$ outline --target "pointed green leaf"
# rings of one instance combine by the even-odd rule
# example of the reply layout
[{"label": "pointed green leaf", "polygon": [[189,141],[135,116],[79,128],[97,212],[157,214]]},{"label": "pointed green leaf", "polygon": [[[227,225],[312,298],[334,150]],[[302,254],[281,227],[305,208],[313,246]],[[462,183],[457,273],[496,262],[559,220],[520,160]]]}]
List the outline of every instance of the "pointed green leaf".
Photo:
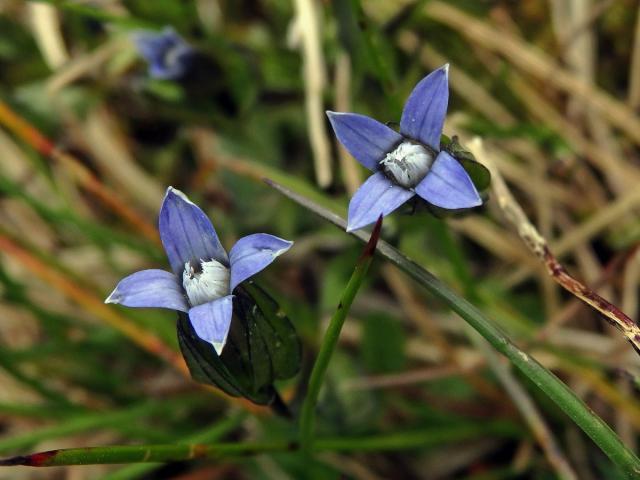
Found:
[{"label": "pointed green leaf", "polygon": [[476,188],[481,194],[489,188],[491,184],[491,175],[489,170],[477,161],[470,158],[456,158],[458,160],[469,175]]},{"label": "pointed green leaf", "polygon": [[186,314],[180,312],[177,324],[177,332],[179,345],[193,379],[201,383],[216,386],[229,395],[237,397],[242,395],[241,391],[232,378],[213,348],[209,343],[202,340],[197,336]]},{"label": "pointed green leaf", "polygon": [[259,333],[263,338],[268,349],[275,379],[288,379],[297,374],[300,368],[302,352],[299,338],[292,324],[274,299],[261,288],[253,282],[244,282],[243,287],[256,303],[257,309],[254,314],[260,318],[256,326]]}]

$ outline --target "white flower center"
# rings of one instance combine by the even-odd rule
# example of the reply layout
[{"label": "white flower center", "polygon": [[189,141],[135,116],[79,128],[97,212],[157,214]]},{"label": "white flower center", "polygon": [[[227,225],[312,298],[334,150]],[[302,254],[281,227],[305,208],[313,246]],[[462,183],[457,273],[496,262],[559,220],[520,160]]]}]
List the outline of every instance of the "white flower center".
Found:
[{"label": "white flower center", "polygon": [[164,65],[168,68],[172,68],[177,64],[180,57],[184,51],[180,45],[173,45],[165,52],[163,60],[164,60]]},{"label": "white flower center", "polygon": [[183,286],[187,294],[191,306],[196,306],[220,298],[229,294],[230,280],[230,273],[229,269],[216,260],[211,260],[207,261],[199,260],[185,263],[185,268],[183,272]]},{"label": "white flower center", "polygon": [[405,141],[395,148],[392,152],[388,153],[384,159],[380,161],[380,166],[388,179],[405,188],[413,188],[426,176],[435,158],[435,153],[421,145],[407,141]]}]

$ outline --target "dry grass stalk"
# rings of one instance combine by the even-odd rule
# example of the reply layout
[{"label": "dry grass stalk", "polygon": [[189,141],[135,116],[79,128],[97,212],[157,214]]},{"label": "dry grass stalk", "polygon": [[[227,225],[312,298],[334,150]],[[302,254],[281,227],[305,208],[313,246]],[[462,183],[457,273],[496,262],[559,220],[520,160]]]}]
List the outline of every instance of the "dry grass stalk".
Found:
[{"label": "dry grass stalk", "polygon": [[159,237],[155,227],[130,207],[128,203],[101,182],[99,178],[77,159],[71,155],[61,150],[38,130],[14,112],[7,104],[0,102],[0,125],[2,125],[19,137],[42,155],[57,162],[65,168],[79,185],[96,197],[105,205],[134,227],[137,231],[156,244],[160,243]]},{"label": "dry grass stalk", "polygon": [[551,277],[565,289],[601,313],[610,324],[620,330],[636,351],[640,354],[640,327],[620,309],[600,296],[590,288],[571,276],[552,253],[545,239],[540,234],[534,225],[529,221],[521,207],[515,200],[497,169],[486,153],[480,139],[475,139],[470,143],[469,148],[478,160],[486,166],[492,172],[492,189],[499,206],[507,220],[516,228],[519,235],[529,249],[544,265]]},{"label": "dry grass stalk", "polygon": [[640,120],[627,105],[616,100],[610,94],[579,79],[541,51],[527,44],[520,38],[502,29],[498,29],[444,2],[434,1],[428,3],[424,8],[424,13],[430,18],[454,28],[470,40],[485,48],[502,55],[519,68],[561,91],[574,95],[609,122],[623,131],[636,143],[640,143]]},{"label": "dry grass stalk", "polygon": [[305,88],[305,98],[309,136],[313,153],[316,177],[319,187],[328,187],[332,181],[331,158],[323,102],[323,92],[326,80],[326,71],[322,47],[320,23],[318,9],[313,0],[295,0],[296,9],[295,32],[302,44],[303,68],[303,73]]}]

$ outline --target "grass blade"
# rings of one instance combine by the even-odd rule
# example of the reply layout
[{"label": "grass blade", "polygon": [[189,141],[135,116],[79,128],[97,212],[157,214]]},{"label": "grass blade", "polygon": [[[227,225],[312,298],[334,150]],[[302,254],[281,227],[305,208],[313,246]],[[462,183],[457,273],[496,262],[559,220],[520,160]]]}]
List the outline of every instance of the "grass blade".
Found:
[{"label": "grass blade", "polygon": [[[299,452],[301,447],[300,443],[284,441],[197,444],[122,445],[54,450],[0,460],[0,466],[20,466],[43,467],[77,465],[133,463],[153,463],[202,459],[234,458],[272,452]],[[350,452],[397,451],[441,446],[445,444],[486,437],[490,435],[503,438],[520,438],[523,432],[512,422],[495,421],[460,425],[441,426],[365,436],[329,437],[317,439],[314,444],[315,449],[319,451]]]},{"label": "grass blade", "polygon": [[[638,478],[640,474],[640,459],[622,443],[620,439],[606,423],[586,406],[580,398],[552,373],[525,352],[520,349],[488,318],[478,309],[460,296],[429,272],[409,259],[396,249],[384,241],[378,241],[377,252],[400,268],[433,295],[445,303],[464,320],[483,336],[494,348],[505,356],[568,415],[599,447],[628,478]],[[346,229],[346,221],[338,215],[272,181],[267,183],[295,202],[341,228]],[[366,232],[358,231],[351,234],[366,242],[368,237]]]},{"label": "grass blade", "polygon": [[310,377],[308,390],[301,409],[300,422],[300,438],[304,450],[310,450],[313,443],[313,432],[315,420],[315,408],[322,384],[325,375],[333,352],[337,344],[341,330],[352,303],[365,277],[373,257],[379,237],[382,224],[382,216],[380,216],[364,250],[359,259],[339,302],[337,309],[332,317],[324,337]]}]

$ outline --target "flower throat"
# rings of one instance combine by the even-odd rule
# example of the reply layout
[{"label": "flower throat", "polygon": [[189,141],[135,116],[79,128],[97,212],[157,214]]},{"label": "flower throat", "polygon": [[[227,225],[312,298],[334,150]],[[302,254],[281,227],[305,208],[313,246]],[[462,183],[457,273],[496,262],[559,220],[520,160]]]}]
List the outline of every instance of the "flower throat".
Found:
[{"label": "flower throat", "polygon": [[427,175],[436,155],[431,150],[419,144],[408,141],[404,141],[388,154],[379,163],[380,167],[389,180],[405,188],[414,188]]}]

